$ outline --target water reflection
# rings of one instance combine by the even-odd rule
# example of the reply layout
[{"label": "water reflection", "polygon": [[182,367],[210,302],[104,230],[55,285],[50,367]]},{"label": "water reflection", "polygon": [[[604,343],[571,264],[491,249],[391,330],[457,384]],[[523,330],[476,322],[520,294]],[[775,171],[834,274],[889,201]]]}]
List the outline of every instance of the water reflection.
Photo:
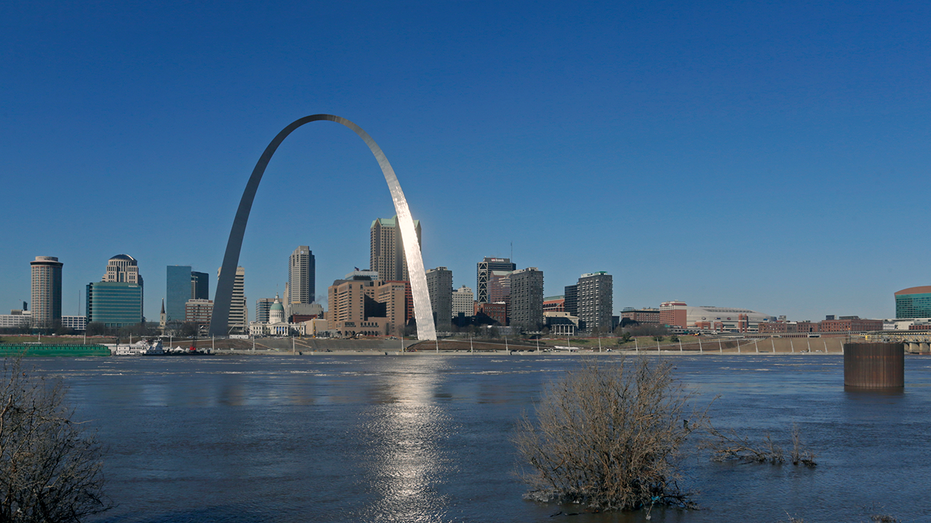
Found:
[{"label": "water reflection", "polygon": [[366,477],[360,478],[377,496],[359,516],[365,521],[419,521],[428,522],[444,520],[448,498],[438,491],[439,483],[450,476],[451,461],[440,448],[451,430],[449,418],[444,409],[434,400],[444,376],[440,371],[447,364],[441,359],[410,358],[408,370],[383,374],[370,391],[374,404],[361,413],[362,436],[366,445],[365,455]]},{"label": "water reflection", "polygon": [[[89,420],[110,449],[105,462],[110,494],[120,506],[102,519],[116,523],[158,523],[198,521],[291,522],[302,521],[503,521],[644,522],[644,514],[578,514],[579,506],[555,507],[521,500],[525,487],[512,475],[516,458],[510,436],[514,420],[531,407],[543,384],[579,362],[577,356],[515,357],[345,357],[176,359],[162,358],[56,359],[35,362],[39,372],[64,376],[79,419]],[[721,521],[787,521],[787,513],[810,523],[871,520],[864,508],[877,503],[901,521],[929,521],[931,502],[925,493],[931,474],[923,447],[931,404],[931,357],[906,358],[906,390],[894,395],[844,391],[842,358],[833,356],[714,356],[669,358],[686,387],[701,393],[699,404],[720,396],[711,409],[718,428],[734,428],[757,439],[768,430],[785,445],[786,432],[796,422],[819,462],[817,469],[709,463],[706,459],[686,459],[687,475],[682,487],[699,490],[700,512],[654,509],[652,521],[706,523]]]}]

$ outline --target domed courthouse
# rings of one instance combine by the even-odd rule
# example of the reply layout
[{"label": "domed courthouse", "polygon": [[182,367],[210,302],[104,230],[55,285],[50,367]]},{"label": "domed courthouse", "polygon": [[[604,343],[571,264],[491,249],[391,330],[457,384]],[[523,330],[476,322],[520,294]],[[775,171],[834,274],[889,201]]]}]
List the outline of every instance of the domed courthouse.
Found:
[{"label": "domed courthouse", "polygon": [[249,331],[251,336],[278,336],[285,337],[293,335],[305,335],[305,329],[306,327],[304,323],[296,324],[288,323],[285,319],[285,313],[284,308],[277,294],[274,302],[269,309],[269,319],[268,323],[260,322],[251,322]]}]

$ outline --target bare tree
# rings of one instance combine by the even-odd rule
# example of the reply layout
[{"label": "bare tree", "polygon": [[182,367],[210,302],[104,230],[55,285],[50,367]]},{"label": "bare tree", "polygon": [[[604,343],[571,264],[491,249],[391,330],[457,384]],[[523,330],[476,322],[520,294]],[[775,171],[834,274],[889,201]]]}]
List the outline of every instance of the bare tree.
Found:
[{"label": "bare tree", "polygon": [[72,421],[73,411],[64,404],[64,389],[61,381],[34,377],[24,371],[19,360],[6,359],[3,364],[0,380],[0,522],[79,522],[86,516],[102,512],[110,508],[110,503],[103,495],[102,450],[94,435],[88,433],[81,424]]},{"label": "bare tree", "polygon": [[535,490],[532,498],[577,502],[599,510],[627,510],[660,504],[690,505],[687,494],[677,488],[680,472],[677,462],[680,447],[691,432],[689,422],[695,425],[704,424],[705,412],[690,411],[691,420],[685,417],[691,396],[671,376],[671,366],[666,362],[650,363],[645,357],[635,360],[624,359],[608,364],[589,360],[579,370],[567,371],[562,379],[548,386],[536,409],[536,421],[525,414],[519,422],[515,441],[519,454],[530,466],[523,469],[523,477]]}]

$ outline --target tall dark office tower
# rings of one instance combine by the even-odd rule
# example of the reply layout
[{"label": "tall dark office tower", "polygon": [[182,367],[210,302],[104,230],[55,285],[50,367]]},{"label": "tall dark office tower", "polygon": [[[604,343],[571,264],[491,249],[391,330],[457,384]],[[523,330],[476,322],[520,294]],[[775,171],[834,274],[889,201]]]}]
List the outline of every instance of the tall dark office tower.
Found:
[{"label": "tall dark office tower", "polygon": [[[379,273],[379,280],[388,281],[409,281],[408,269],[401,237],[401,233],[396,216],[389,219],[375,219],[370,228],[370,269]],[[419,220],[413,220],[419,245],[422,251],[421,228]]]},{"label": "tall dark office tower", "polygon": [[578,316],[578,284],[575,285],[565,286],[564,291],[564,307],[566,312],[573,316]]},{"label": "tall dark office tower", "polygon": [[166,300],[165,304],[166,322],[184,322],[186,318],[186,304],[188,300],[195,299],[209,300],[209,274],[191,271],[191,266],[168,266],[166,282]]},{"label": "tall dark office tower", "polygon": [[309,304],[315,302],[315,258],[309,246],[300,246],[290,255],[289,264],[289,285],[287,298],[291,304]]},{"label": "tall dark office tower", "polygon": [[191,299],[209,299],[209,273],[197,272],[191,271]]},{"label": "tall dark office tower", "polygon": [[577,314],[581,326],[584,322],[585,330],[607,332],[612,328],[613,292],[613,277],[602,270],[601,272],[582,274],[578,281],[577,288]]},{"label": "tall dark office tower", "polygon": [[476,301],[479,303],[486,303],[490,302],[490,293],[489,282],[494,271],[514,271],[516,268],[516,264],[512,263],[509,258],[497,258],[485,257],[482,261],[477,264],[477,290]]},{"label": "tall dark office tower", "polygon": [[37,256],[34,261],[30,262],[31,268],[31,286],[32,316],[35,327],[52,327],[56,321],[60,321],[62,316],[62,271],[63,263],[59,262],[57,257],[43,256]]},{"label": "tall dark office tower", "polygon": [[453,280],[452,271],[443,266],[426,271],[427,284],[435,319],[435,325],[437,330],[442,330],[447,331],[451,330],[452,306],[452,288]]},{"label": "tall dark office tower", "polygon": [[536,330],[541,328],[544,320],[543,313],[543,295],[544,283],[543,272],[537,268],[532,267],[512,272],[510,279],[511,287],[509,314],[509,324],[527,330]]},{"label": "tall dark office tower", "polygon": [[191,298],[192,288],[192,275],[191,266],[175,266],[167,266],[165,312],[166,310],[166,322],[170,323],[174,322],[176,323],[185,321],[185,304]]}]

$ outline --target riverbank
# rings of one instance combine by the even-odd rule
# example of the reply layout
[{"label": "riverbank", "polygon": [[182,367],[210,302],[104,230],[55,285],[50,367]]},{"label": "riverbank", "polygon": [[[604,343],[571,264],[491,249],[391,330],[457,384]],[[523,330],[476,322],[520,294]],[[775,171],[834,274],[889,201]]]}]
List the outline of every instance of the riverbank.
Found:
[{"label": "riverbank", "polygon": [[[675,343],[667,340],[657,342],[651,337],[640,337],[621,344],[618,338],[589,338],[528,340],[447,338],[435,341],[389,339],[272,338],[242,339],[167,339],[162,342],[166,349],[173,347],[207,349],[219,355],[310,355],[319,354],[362,355],[385,355],[414,353],[527,354],[593,354],[791,354],[805,353],[818,354],[842,354],[846,337],[794,338],[717,338],[682,336]],[[61,344],[83,345],[85,338],[78,336],[46,337],[40,341]],[[3,336],[1,342],[21,344],[38,342],[40,338],[28,336]],[[87,344],[114,343],[114,338],[96,338],[87,338]]]}]

